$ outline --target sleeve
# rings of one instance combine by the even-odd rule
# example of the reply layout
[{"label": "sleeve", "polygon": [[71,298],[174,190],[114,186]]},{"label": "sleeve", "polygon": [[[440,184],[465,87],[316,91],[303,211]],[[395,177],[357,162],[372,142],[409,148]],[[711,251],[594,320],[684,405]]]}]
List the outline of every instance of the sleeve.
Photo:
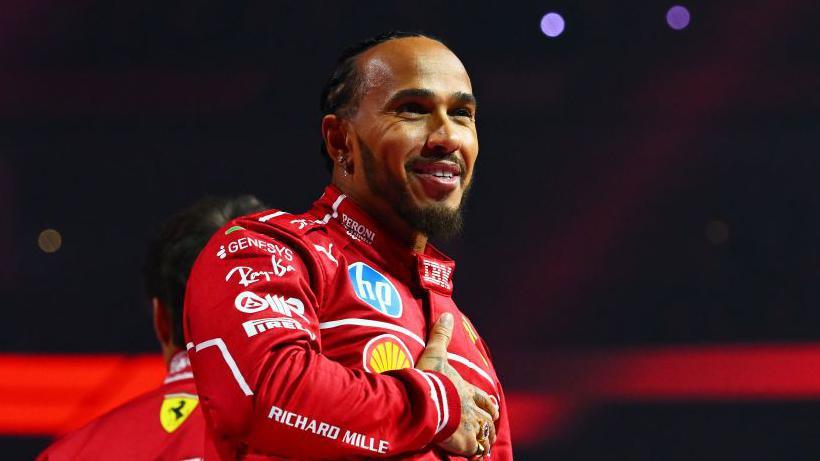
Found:
[{"label": "sleeve", "polygon": [[226,444],[233,441],[250,452],[299,459],[362,457],[379,458],[422,449],[451,435],[460,423],[460,403],[457,391],[449,379],[439,373],[408,369],[381,375],[348,368],[322,355],[317,309],[321,293],[311,287],[318,267],[312,256],[298,253],[280,239],[242,229],[225,235],[218,233],[200,255],[191,273],[186,294],[185,317],[186,338],[201,402],[212,434]]}]

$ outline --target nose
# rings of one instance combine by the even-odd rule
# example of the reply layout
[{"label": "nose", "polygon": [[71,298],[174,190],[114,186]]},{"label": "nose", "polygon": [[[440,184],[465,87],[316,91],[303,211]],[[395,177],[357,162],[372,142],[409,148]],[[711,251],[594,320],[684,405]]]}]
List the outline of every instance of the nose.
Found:
[{"label": "nose", "polygon": [[431,123],[434,123],[432,130],[428,136],[426,144],[426,149],[429,153],[439,155],[446,155],[455,152],[461,148],[462,140],[458,128],[446,113],[443,116],[433,117]]}]

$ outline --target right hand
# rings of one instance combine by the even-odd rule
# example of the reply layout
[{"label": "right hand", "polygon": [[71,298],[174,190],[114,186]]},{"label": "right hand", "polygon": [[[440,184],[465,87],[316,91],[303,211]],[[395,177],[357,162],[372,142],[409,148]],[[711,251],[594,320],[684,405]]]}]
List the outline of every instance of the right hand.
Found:
[{"label": "right hand", "polygon": [[[448,364],[447,351],[453,332],[453,316],[449,313],[443,313],[433,327],[425,349],[416,364],[417,369],[435,371],[445,375],[452,381],[458,392],[461,402],[461,417],[459,425],[455,432],[448,438],[437,445],[453,454],[480,459],[489,452],[492,445],[495,441],[496,435],[494,421],[498,421],[498,410],[485,392],[465,381],[455,369]],[[482,437],[485,425],[490,429],[487,437]]]}]

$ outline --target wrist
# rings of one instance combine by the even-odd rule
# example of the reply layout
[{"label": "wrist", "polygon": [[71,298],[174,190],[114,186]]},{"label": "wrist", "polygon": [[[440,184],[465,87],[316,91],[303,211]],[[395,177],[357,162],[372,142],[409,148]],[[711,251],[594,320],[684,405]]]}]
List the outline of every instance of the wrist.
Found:
[{"label": "wrist", "polygon": [[441,418],[432,443],[439,443],[450,437],[458,428],[461,421],[461,400],[457,389],[449,377],[442,373],[434,371],[423,371],[430,379],[437,394],[440,405]]}]

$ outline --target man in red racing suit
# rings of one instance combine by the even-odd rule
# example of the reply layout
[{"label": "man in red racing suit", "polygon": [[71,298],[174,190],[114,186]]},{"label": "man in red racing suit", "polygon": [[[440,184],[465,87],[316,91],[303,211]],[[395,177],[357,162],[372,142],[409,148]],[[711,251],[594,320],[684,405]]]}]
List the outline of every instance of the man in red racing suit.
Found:
[{"label": "man in red racing suit", "polygon": [[169,363],[169,373],[161,386],[132,400],[61,438],[38,456],[37,461],[75,461],[107,459],[130,460],[142,460],[193,461],[202,459],[205,425],[200,409],[189,361],[184,351],[179,351]]},{"label": "man in red racing suit", "polygon": [[[454,262],[429,244],[421,231],[403,233],[372,206],[379,194],[363,195],[356,187],[352,162],[367,162],[361,151],[347,158],[340,153],[331,184],[310,211],[299,215],[272,210],[233,220],[217,232],[198,258],[191,273],[185,299],[185,334],[210,438],[218,452],[205,455],[227,459],[355,459],[392,458],[426,460],[478,458],[512,460],[512,451],[505,398],[487,349],[474,326],[452,301]],[[400,61],[419,59],[416,69],[455,56],[438,42],[422,37],[388,39],[373,47]],[[427,159],[410,158],[420,177],[428,169],[448,169],[457,164],[462,188],[468,180],[477,148],[466,140]],[[454,371],[422,365],[433,342],[431,327],[446,330],[449,340],[443,361]],[[474,128],[464,119],[441,121],[451,133],[474,134]],[[469,388],[484,396],[486,412],[472,411]],[[463,446],[452,441],[466,433],[473,443]],[[413,86],[434,87],[437,81],[412,81]],[[436,181],[451,185],[454,181],[423,177],[417,181]],[[463,79],[452,86],[470,92]],[[479,424],[467,424],[474,414]],[[407,234],[417,237],[408,245]],[[325,141],[335,143],[332,132]]]},{"label": "man in red racing suit", "polygon": [[149,246],[144,269],[146,293],[153,306],[154,327],[169,372],[161,386],[131,400],[61,438],[38,456],[37,461],[75,461],[108,459],[124,461],[135,460],[190,461],[201,460],[205,449],[205,425],[182,333],[183,299],[187,278],[196,257],[214,232],[229,219],[266,209],[254,196],[241,196],[233,198],[206,197],[168,219]]}]

